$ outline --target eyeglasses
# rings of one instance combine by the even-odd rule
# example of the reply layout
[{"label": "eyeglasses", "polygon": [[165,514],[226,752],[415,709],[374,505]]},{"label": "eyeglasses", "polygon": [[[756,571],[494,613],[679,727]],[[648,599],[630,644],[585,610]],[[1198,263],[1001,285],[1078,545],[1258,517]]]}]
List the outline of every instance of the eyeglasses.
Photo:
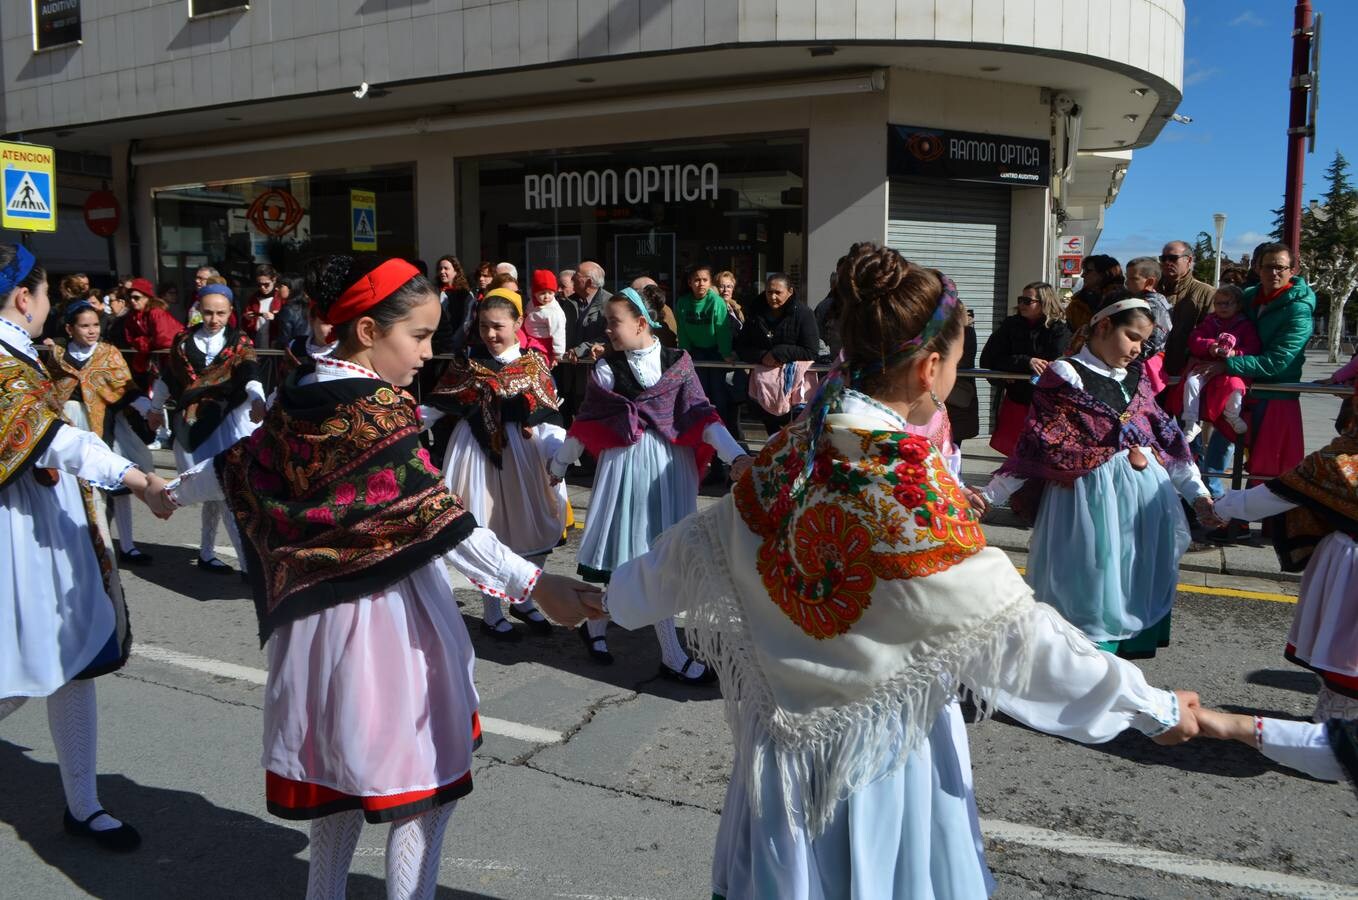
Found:
[{"label": "eyeglasses", "polygon": [[1174,263],[1181,259],[1185,259],[1189,257],[1189,254],[1162,254],[1158,259],[1163,263]]},{"label": "eyeglasses", "polygon": [[1292,265],[1289,264],[1285,265],[1261,265],[1260,270],[1276,273],[1280,273],[1290,271]]},{"label": "eyeglasses", "polygon": [[257,286],[263,289],[267,289],[272,286],[272,282],[267,280],[262,280],[257,282]]},{"label": "eyeglasses", "polygon": [[1040,299],[1021,296],[1016,299],[1019,306],[1026,305],[1037,304],[1041,302]]}]

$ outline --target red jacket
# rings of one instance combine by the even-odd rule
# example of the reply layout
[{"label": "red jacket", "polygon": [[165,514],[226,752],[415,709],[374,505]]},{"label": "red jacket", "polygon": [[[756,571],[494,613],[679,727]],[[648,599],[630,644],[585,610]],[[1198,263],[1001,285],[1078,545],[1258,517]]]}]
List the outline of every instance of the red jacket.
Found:
[{"label": "red jacket", "polygon": [[269,305],[267,311],[277,314],[283,308],[284,304],[276,293],[263,298],[258,293],[247,303],[243,315],[243,329],[250,338],[257,341],[261,321],[262,301],[267,300]]},{"label": "red jacket", "polygon": [[127,312],[123,331],[123,340],[126,348],[136,351],[130,365],[134,374],[144,375],[151,369],[151,351],[169,349],[177,335],[184,330],[184,326],[166,309],[148,307],[144,310]]}]

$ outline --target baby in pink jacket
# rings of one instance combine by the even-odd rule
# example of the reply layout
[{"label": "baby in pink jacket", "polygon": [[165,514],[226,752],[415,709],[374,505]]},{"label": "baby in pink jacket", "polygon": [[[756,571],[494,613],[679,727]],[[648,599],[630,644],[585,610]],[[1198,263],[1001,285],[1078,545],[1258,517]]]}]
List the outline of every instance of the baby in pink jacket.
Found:
[{"label": "baby in pink jacket", "polygon": [[1238,435],[1244,434],[1248,426],[1241,414],[1247,382],[1239,377],[1225,373],[1211,374],[1211,363],[1233,356],[1255,355],[1261,351],[1261,343],[1254,326],[1243,313],[1243,292],[1236,285],[1222,285],[1213,298],[1213,313],[1195,328],[1188,343],[1189,352],[1194,361],[1185,374],[1183,381],[1183,420],[1187,439],[1191,441],[1200,433],[1202,421],[1214,422],[1220,419]]}]

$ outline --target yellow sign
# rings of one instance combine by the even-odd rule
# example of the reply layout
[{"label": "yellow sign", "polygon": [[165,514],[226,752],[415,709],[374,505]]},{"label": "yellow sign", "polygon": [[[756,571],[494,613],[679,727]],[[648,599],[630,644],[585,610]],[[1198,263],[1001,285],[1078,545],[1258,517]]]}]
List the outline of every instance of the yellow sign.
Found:
[{"label": "yellow sign", "polygon": [[351,189],[351,248],[357,251],[377,251],[376,211],[376,193]]},{"label": "yellow sign", "polygon": [[6,229],[42,232],[55,232],[57,228],[55,193],[56,189],[55,158],[53,148],[23,143],[0,142],[0,174],[3,190],[0,225]]}]

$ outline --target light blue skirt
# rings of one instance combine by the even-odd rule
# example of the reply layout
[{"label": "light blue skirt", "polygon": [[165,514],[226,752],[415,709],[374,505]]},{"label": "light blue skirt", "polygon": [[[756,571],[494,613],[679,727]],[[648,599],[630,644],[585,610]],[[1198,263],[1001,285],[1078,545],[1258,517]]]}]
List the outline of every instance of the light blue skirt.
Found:
[{"label": "light blue skirt", "polygon": [[1179,561],[1190,544],[1190,531],[1178,495],[1165,470],[1152,456],[1143,471],[1133,469],[1124,450],[1068,488],[1047,484],[1031,540],[1026,578],[1039,600],[1055,607],[1067,620],[1096,642],[1125,640],[1156,625],[1169,614],[1176,594]]},{"label": "light blue skirt", "polygon": [[784,809],[784,795],[771,745],[766,737],[755,738],[753,753],[763,754],[760,815],[752,810],[748,785],[752,761],[737,757],[720,822],[713,871],[714,895],[730,900],[968,900],[988,897],[995,884],[984,862],[984,853],[974,799],[966,734],[958,705],[953,702],[940,713],[929,734],[903,764],[841,801],[830,826],[814,839],[799,825],[789,825]]},{"label": "light blue skirt", "polygon": [[600,456],[578,557],[578,571],[586,580],[603,581],[619,566],[647,552],[663,531],[696,511],[699,485],[693,448],[674,445],[648,429],[633,446],[605,450]]}]

